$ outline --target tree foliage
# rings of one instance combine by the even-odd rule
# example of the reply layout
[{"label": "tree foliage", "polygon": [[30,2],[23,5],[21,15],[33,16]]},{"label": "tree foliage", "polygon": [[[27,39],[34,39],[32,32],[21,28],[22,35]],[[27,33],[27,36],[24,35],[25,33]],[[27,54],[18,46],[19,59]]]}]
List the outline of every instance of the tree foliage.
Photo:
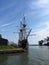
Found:
[{"label": "tree foliage", "polygon": [[41,40],[40,42],[39,40],[39,45],[42,46],[43,44],[43,40]]},{"label": "tree foliage", "polygon": [[2,38],[2,35],[0,33],[0,38]]}]

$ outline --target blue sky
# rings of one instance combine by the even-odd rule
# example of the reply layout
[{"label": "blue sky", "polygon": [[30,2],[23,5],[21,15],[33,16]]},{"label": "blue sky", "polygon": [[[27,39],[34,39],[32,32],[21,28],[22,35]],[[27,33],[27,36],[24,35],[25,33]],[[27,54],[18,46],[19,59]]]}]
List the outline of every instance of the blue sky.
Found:
[{"label": "blue sky", "polygon": [[29,44],[38,44],[38,41],[47,37],[48,35],[49,37],[49,0],[0,0],[0,35],[1,33],[3,37],[6,38],[10,41],[12,41],[17,42],[18,40],[18,36],[19,38],[18,34],[14,34],[13,32],[18,32],[19,27],[15,27],[18,26],[19,26],[20,22],[21,21],[23,17],[23,13],[26,13],[27,17],[26,15],[26,21],[30,29],[31,27],[32,29],[31,35],[32,33],[37,35],[35,36],[29,36],[28,40],[29,38]]}]

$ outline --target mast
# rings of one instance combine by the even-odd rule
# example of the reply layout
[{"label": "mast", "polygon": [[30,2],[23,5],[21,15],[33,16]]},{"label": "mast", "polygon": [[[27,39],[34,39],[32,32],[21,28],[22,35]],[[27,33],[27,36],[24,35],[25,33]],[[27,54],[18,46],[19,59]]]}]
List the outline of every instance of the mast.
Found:
[{"label": "mast", "polygon": [[26,22],[25,18],[26,14],[23,14],[23,39],[26,39],[26,34],[27,36],[26,31]]},{"label": "mast", "polygon": [[29,31],[27,36],[26,39],[27,39],[30,34],[31,30],[32,30],[31,28],[30,31]]},{"label": "mast", "polygon": [[23,15],[23,22],[20,22],[20,26],[19,37],[20,42],[21,41],[25,39],[26,39],[26,26],[25,15]]},{"label": "mast", "polygon": [[27,27],[25,17],[26,15],[24,13],[23,17],[23,21],[19,23],[21,24],[20,25],[19,36],[18,46],[23,48],[28,49],[28,37],[31,31],[31,29],[28,33],[27,35],[26,28]]},{"label": "mast", "polygon": [[22,41],[23,33],[22,21],[21,23],[20,21],[20,27],[19,36],[19,40]]}]

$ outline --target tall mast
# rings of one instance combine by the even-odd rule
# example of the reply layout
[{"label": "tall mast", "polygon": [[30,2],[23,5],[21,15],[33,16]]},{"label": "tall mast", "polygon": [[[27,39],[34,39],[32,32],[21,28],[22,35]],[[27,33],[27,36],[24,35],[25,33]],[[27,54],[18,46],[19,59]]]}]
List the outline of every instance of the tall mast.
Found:
[{"label": "tall mast", "polygon": [[25,16],[27,15],[23,14],[23,21],[20,22],[20,27],[19,38],[20,42],[21,41],[27,38],[25,37],[27,36],[26,33],[26,25]]},{"label": "tall mast", "polygon": [[20,21],[20,27],[19,36],[19,40],[22,41],[23,33],[22,21],[21,23]]},{"label": "tall mast", "polygon": [[25,18],[26,14],[23,14],[23,39],[26,39],[26,22]]},{"label": "tall mast", "polygon": [[23,26],[26,27],[26,19],[25,21],[26,14],[23,14]]}]

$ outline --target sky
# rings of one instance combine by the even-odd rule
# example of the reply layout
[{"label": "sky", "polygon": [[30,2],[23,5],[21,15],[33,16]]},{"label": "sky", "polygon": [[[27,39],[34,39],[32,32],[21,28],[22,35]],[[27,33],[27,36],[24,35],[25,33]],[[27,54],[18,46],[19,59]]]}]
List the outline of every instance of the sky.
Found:
[{"label": "sky", "polygon": [[16,42],[17,44],[19,36],[18,33],[15,34],[12,32],[18,32],[19,30],[20,21],[23,19],[23,14],[26,13],[26,22],[29,29],[33,29],[32,30],[30,34],[37,34],[34,36],[29,36],[28,40],[29,42],[29,44],[38,44],[38,41],[47,37],[48,35],[49,37],[49,0],[0,0],[0,34],[2,34],[2,37],[8,39],[10,41]]}]

